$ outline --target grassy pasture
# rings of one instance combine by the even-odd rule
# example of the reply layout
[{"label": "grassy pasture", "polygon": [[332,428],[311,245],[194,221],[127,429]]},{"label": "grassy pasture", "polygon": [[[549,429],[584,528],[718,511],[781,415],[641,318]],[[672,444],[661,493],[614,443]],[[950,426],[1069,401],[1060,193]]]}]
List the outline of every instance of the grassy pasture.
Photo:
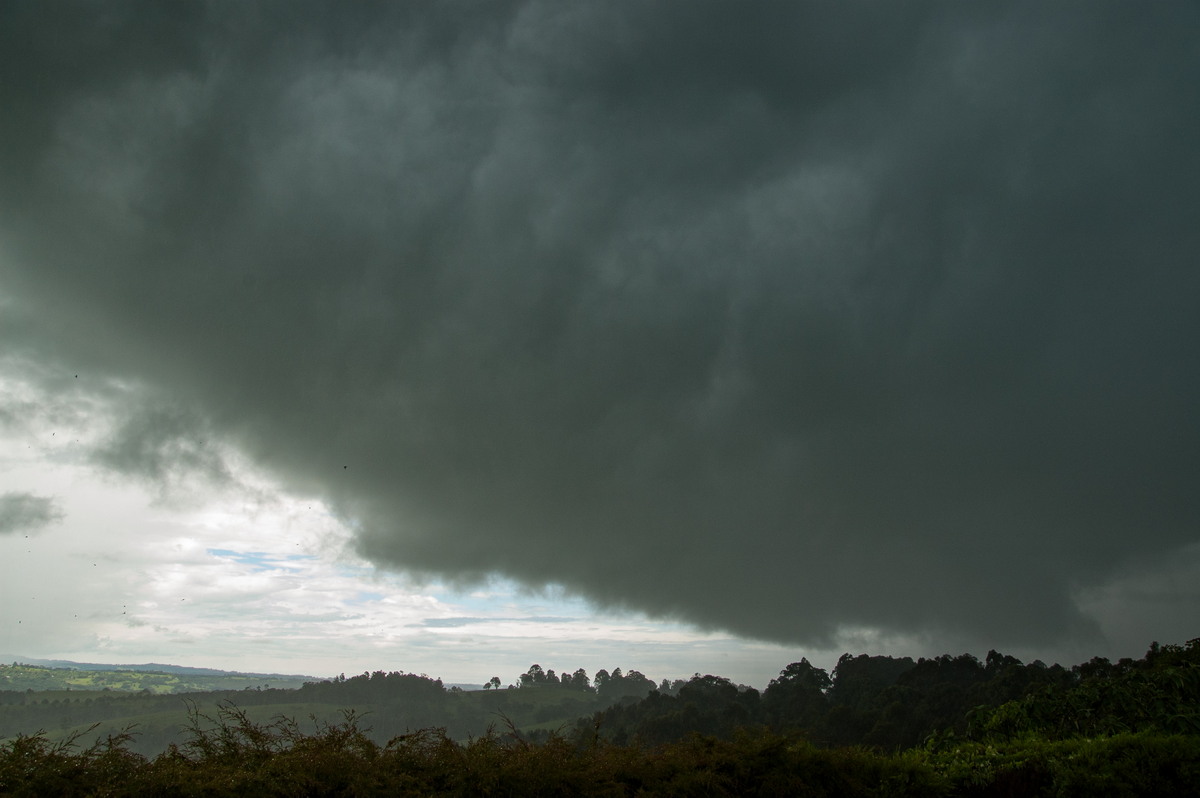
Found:
[{"label": "grassy pasture", "polygon": [[59,690],[135,692],[147,691],[157,694],[173,694],[266,687],[289,689],[299,688],[305,682],[303,678],[274,675],[228,673],[216,674],[189,674],[129,669],[97,670],[38,666],[19,663],[0,664],[0,691],[48,691]]}]

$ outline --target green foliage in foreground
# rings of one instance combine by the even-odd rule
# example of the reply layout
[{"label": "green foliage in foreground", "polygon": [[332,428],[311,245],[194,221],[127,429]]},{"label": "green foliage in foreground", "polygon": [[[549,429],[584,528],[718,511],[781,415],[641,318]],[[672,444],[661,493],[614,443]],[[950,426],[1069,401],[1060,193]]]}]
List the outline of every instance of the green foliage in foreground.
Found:
[{"label": "green foliage in foreground", "polygon": [[303,733],[294,721],[281,717],[268,724],[255,723],[240,709],[227,703],[215,719],[194,712],[187,742],[150,760],[128,750],[128,732],[80,749],[71,740],[53,744],[41,735],[23,736],[0,745],[0,794],[38,796],[236,796],[505,795],[560,796],[964,796],[1045,795],[1049,796],[1200,795],[1200,737],[1186,735],[1126,734],[1111,737],[1052,741],[1030,738],[1000,744],[966,743],[887,755],[860,748],[820,749],[797,737],[760,730],[742,730],[731,741],[699,736],[650,749],[596,742],[581,748],[558,736],[536,746],[515,735],[490,733],[461,744],[436,729],[398,736],[382,746],[371,740],[350,711],[339,724],[319,724],[312,733]]}]

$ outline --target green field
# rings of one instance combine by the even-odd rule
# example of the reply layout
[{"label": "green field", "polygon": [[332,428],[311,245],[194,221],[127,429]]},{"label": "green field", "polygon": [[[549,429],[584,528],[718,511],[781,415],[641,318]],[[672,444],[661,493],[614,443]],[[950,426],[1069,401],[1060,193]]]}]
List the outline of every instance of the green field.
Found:
[{"label": "green field", "polygon": [[139,692],[146,691],[157,694],[186,693],[266,687],[288,689],[301,687],[307,678],[294,676],[230,673],[198,674],[126,669],[100,670],[34,665],[15,663],[0,666],[0,691],[44,691],[67,690]]}]

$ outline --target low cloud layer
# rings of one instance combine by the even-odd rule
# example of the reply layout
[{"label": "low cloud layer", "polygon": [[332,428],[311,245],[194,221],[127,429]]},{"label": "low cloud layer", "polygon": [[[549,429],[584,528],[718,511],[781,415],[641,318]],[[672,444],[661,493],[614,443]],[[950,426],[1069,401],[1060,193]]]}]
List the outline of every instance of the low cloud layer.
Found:
[{"label": "low cloud layer", "polygon": [[0,535],[24,532],[37,532],[46,527],[61,520],[64,515],[54,497],[43,496],[22,492],[7,492],[0,495]]},{"label": "low cloud layer", "polygon": [[13,345],[89,379],[143,383],[163,410],[134,412],[98,461],[159,477],[187,466],[221,476],[205,442],[210,435],[239,448],[297,490],[320,493],[356,528],[359,551],[378,564],[467,582],[497,572],[535,586],[552,583],[595,601],[786,643],[827,644],[848,628],[1026,646],[1093,634],[1074,599],[1128,565],[1194,544],[1200,519],[1200,314],[1197,115],[1199,11],[1191,4],[801,4],[511,2],[350,8],[332,4],[10,5],[0,14],[0,174],[0,278]]}]

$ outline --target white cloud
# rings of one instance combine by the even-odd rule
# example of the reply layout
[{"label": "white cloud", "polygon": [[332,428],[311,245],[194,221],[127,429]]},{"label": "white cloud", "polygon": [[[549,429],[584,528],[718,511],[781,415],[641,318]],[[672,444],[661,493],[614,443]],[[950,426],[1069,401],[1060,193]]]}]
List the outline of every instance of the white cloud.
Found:
[{"label": "white cloud", "polygon": [[[17,490],[59,495],[66,519],[35,538],[0,536],[0,559],[11,565],[1,588],[0,625],[6,629],[4,654],[110,662],[153,661],[241,670],[329,675],[379,669],[429,673],[453,682],[482,682],[494,674],[510,683],[535,660],[557,669],[638,668],[655,678],[686,676],[696,670],[719,671],[736,679],[763,683],[799,653],[631,614],[599,612],[553,585],[537,592],[502,579],[464,590],[379,570],[353,552],[350,532],[319,500],[287,494],[236,452],[220,450],[233,478],[216,482],[198,474],[174,474],[166,485],[106,471],[91,457],[92,447],[106,440],[118,416],[111,398],[75,391],[73,400],[54,401],[18,372],[5,382],[6,407],[40,408],[2,427],[0,479]],[[126,403],[137,393],[126,385],[114,392]]]}]

